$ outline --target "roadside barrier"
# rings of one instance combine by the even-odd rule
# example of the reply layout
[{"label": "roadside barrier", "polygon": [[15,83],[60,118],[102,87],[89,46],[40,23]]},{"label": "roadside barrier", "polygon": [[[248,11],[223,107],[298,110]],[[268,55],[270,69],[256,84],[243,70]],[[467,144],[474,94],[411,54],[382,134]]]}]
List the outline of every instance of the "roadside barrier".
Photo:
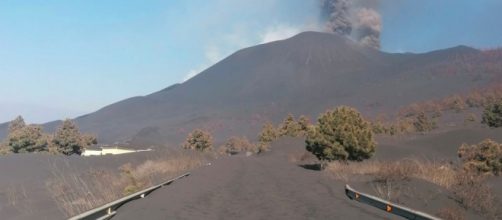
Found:
[{"label": "roadside barrier", "polygon": [[346,195],[352,200],[367,204],[369,205],[385,211],[389,213],[403,217],[407,219],[420,220],[440,220],[440,218],[415,210],[399,205],[393,203],[379,198],[374,196],[359,192],[355,190],[348,185],[345,185],[345,191]]},{"label": "roadside barrier", "polygon": [[112,218],[116,214],[116,210],[126,203],[130,202],[130,201],[138,199],[143,198],[152,192],[164,186],[169,185],[175,181],[182,178],[190,175],[190,173],[186,173],[173,179],[166,181],[162,183],[148,188],[132,194],[99,207],[85,212],[68,219],[71,220],[106,220]]}]

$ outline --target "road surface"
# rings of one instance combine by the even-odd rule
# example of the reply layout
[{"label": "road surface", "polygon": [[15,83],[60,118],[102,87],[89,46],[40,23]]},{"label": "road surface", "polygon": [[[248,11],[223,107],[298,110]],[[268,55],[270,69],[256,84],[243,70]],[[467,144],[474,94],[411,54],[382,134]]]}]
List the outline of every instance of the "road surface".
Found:
[{"label": "road surface", "polygon": [[222,158],[211,162],[211,165],[196,170],[188,177],[175,182],[171,185],[154,192],[144,199],[131,202],[120,208],[113,220],[130,219],[204,219],[208,220],[225,219],[365,219],[397,219],[396,217],[371,207],[360,204],[350,200],[344,195],[344,183],[335,181],[321,172],[302,168],[288,161],[288,156],[293,150],[297,151],[304,147],[295,142],[288,139],[274,144],[272,151],[261,155],[248,157],[241,155]]}]

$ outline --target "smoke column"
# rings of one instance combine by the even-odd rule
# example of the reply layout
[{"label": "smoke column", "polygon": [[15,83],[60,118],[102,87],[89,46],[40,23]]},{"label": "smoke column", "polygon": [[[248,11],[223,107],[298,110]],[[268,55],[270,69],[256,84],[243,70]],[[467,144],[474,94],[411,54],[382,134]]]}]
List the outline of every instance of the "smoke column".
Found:
[{"label": "smoke column", "polygon": [[350,36],[352,29],[352,22],[350,18],[349,7],[350,9],[350,2],[347,0],[323,0],[322,6],[323,12],[327,18],[326,26],[329,31],[345,36]]},{"label": "smoke column", "polygon": [[382,27],[380,14],[373,9],[364,7],[357,7],[357,0],[322,0],[322,4],[321,4],[323,16],[326,20],[326,25],[327,31],[351,38],[359,42],[364,45],[379,49],[380,47],[380,35]]}]

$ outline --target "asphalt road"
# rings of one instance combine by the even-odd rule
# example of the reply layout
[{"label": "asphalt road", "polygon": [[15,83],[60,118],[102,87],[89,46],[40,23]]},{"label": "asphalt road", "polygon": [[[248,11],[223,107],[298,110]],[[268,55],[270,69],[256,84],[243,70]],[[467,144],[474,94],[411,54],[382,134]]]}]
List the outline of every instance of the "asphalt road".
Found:
[{"label": "asphalt road", "polygon": [[298,166],[288,161],[288,154],[291,150],[303,146],[287,146],[289,141],[285,140],[275,144],[272,151],[260,156],[234,156],[216,160],[209,166],[196,170],[188,177],[175,182],[171,185],[154,192],[144,199],[134,201],[121,207],[114,219],[237,219],[387,219],[395,217],[376,209],[362,205],[348,199],[344,193],[344,184],[333,180],[318,171],[308,170]]}]

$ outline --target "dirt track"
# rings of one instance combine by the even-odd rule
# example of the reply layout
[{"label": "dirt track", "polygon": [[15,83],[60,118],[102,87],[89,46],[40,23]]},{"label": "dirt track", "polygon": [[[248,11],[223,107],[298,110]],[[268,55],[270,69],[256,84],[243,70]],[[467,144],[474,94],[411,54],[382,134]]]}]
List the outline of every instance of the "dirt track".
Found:
[{"label": "dirt track", "polygon": [[169,186],[153,193],[146,198],[127,204],[118,210],[118,215],[113,219],[384,219],[395,217],[370,207],[364,206],[348,199],[344,194],[344,187],[343,183],[336,182],[316,171],[304,169],[288,162],[288,153],[302,148],[304,146],[291,146],[288,139],[273,145],[273,151],[260,156],[234,156],[216,160],[211,165],[195,171],[187,178],[182,179]]}]

